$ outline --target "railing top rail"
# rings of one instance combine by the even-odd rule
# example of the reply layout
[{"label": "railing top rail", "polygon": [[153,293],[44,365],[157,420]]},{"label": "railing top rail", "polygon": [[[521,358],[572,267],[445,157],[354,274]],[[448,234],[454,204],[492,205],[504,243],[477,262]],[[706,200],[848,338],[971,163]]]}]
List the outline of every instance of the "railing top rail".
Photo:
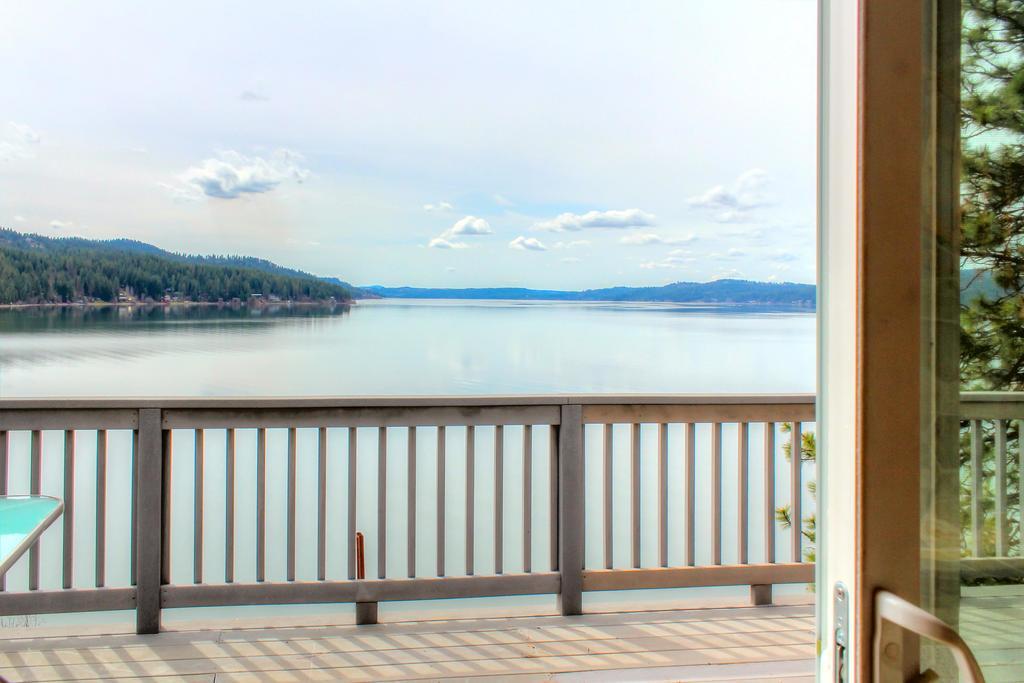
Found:
[{"label": "railing top rail", "polygon": [[764,394],[615,394],[595,393],[535,395],[523,394],[497,395],[394,396],[253,397],[133,397],[121,398],[77,397],[49,398],[0,398],[0,411],[41,410],[75,411],[80,410],[117,410],[151,408],[216,410],[221,409],[386,408],[485,407],[588,405],[774,405],[784,404],[805,405],[815,403],[815,395],[810,393]]},{"label": "railing top rail", "polygon": [[1024,403],[1024,392],[1008,391],[994,391],[990,392],[963,392],[959,395],[962,403],[982,403],[986,402],[1001,403]]}]

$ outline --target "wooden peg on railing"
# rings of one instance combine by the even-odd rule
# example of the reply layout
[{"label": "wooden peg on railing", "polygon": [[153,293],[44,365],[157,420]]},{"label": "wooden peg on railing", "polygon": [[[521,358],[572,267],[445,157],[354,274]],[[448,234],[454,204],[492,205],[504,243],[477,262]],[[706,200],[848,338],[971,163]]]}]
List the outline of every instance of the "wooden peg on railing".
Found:
[{"label": "wooden peg on railing", "polygon": [[[355,607],[355,622],[357,625],[378,624],[378,602],[361,602],[357,601]],[[355,536],[356,558],[356,574],[357,580],[365,580],[365,556],[364,537],[361,532],[356,532]]]}]

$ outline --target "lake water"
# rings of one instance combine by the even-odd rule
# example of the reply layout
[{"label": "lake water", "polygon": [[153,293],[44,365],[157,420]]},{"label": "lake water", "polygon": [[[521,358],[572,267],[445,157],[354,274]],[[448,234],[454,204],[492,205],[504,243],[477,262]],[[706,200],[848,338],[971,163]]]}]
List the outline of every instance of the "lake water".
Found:
[{"label": "lake water", "polygon": [[814,390],[815,318],[808,312],[765,312],[761,309],[670,304],[593,304],[530,302],[368,301],[337,312],[299,309],[257,312],[209,308],[0,311],[0,397],[57,396],[161,396],[455,394],[602,392],[728,393],[733,392],[810,392]]},{"label": "lake water", "polygon": [[[32,396],[482,394],[594,392],[810,392],[814,390],[815,320],[811,312],[665,304],[592,304],[528,302],[372,301],[333,311],[304,308],[256,311],[205,308],[0,311],[0,398]],[[127,538],[129,513],[130,432],[109,433],[106,560],[109,586],[128,584]],[[192,582],[193,433],[173,433],[172,578],[175,583]],[[238,429],[236,448],[236,581],[255,579],[255,431]],[[75,585],[92,586],[96,450],[94,433],[79,432],[76,445]],[[205,460],[205,562],[208,582],[224,580],[224,430],[207,430]],[[328,430],[328,578],[347,577],[347,430]],[[388,432],[388,577],[406,575],[407,430],[393,427]],[[417,572],[435,575],[436,430],[422,427],[417,434]],[[316,576],[316,430],[298,430],[298,579]],[[475,570],[479,575],[493,572],[494,428],[476,428]],[[447,570],[455,576],[465,570],[465,429],[452,427],[447,433]],[[268,580],[284,578],[286,430],[268,430]],[[507,427],[504,434],[505,524],[505,572],[522,569],[522,464],[523,428]],[[367,576],[376,576],[376,429],[359,429],[357,525],[367,536]],[[535,570],[548,568],[547,429],[534,430],[532,549]],[[62,495],[62,437],[43,434],[43,493]],[[723,462],[725,563],[735,550],[735,458]],[[615,566],[629,566],[629,495],[623,490],[614,503]],[[11,433],[10,491],[28,492],[28,433]],[[42,538],[42,588],[59,588],[60,522]],[[551,610],[552,597],[479,600],[474,613]],[[656,496],[643,496],[643,566],[657,564]],[[656,426],[642,426],[642,491],[653,491],[657,481]],[[710,491],[697,486],[697,563],[709,562]],[[669,496],[669,564],[681,564],[683,523],[681,494]],[[682,425],[669,426],[669,491],[682,492]],[[614,427],[614,481],[629,481],[629,432],[626,425]],[[596,461],[586,469],[587,519],[601,519],[602,469]],[[763,529],[762,471],[751,465],[751,529]],[[697,427],[697,482],[710,481],[709,425]],[[587,524],[586,566],[602,566],[600,523]],[[664,600],[664,590],[588,596],[590,602]],[[788,500],[788,465],[779,454],[776,475],[778,501]],[[351,611],[350,605],[285,607],[298,615]],[[592,424],[586,434],[588,453],[601,454],[602,428]],[[24,561],[9,574],[9,588],[23,590],[27,577]],[[751,425],[752,463],[758,462],[764,427]],[[722,452],[736,453],[736,427],[725,425]],[[436,604],[403,607],[415,614],[458,611]],[[43,617],[42,624],[95,618],[79,615]],[[778,530],[778,557],[788,557],[788,534]],[[762,552],[760,534],[751,533],[751,561]],[[211,611],[214,617],[264,610],[254,609]],[[700,589],[708,593],[742,595],[743,589]],[[805,495],[805,510],[813,510],[813,499]]]}]

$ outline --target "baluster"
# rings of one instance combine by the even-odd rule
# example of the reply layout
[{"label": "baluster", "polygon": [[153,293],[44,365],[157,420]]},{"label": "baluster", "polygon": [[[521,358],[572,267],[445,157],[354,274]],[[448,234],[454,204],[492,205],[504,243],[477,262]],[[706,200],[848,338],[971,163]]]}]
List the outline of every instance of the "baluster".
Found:
[{"label": "baluster", "polygon": [[1018,420],[1017,455],[1018,489],[1018,548],[1018,554],[1024,557],[1024,439],[1022,439],[1022,433],[1024,433],[1024,425]]},{"label": "baluster", "polygon": [[473,425],[468,425],[466,435],[466,575],[474,575],[474,532],[475,528],[474,515],[475,446],[475,431]]},{"label": "baluster", "polygon": [[503,455],[504,437],[502,425],[496,425],[495,430],[495,489],[494,493],[495,503],[494,532],[494,550],[495,574],[503,574]]},{"label": "baluster", "polygon": [[[131,490],[130,494],[131,498],[130,525],[131,547],[136,549],[139,537],[138,530],[138,503],[137,499],[139,487],[139,430],[135,429],[132,434],[132,448],[130,462],[132,477]],[[136,585],[136,572],[137,552],[130,552],[130,585]]]},{"label": "baluster", "polygon": [[687,422],[686,427],[685,477],[686,535],[685,539],[686,553],[685,561],[688,566],[695,566],[695,539],[696,517],[695,492],[696,456],[696,424]]},{"label": "baluster", "polygon": [[382,579],[386,578],[386,569],[387,512],[387,427],[381,426],[378,430],[378,485],[377,489],[378,515],[377,541],[378,545],[378,577]]},{"label": "baluster", "polygon": [[347,501],[348,542],[348,568],[349,580],[357,579],[356,559],[357,506],[357,429],[353,427],[348,427],[348,479],[347,483],[348,491]]},{"label": "baluster", "polygon": [[[8,490],[8,462],[9,454],[9,436],[7,430],[0,430],[0,495],[6,495]],[[6,589],[5,577],[0,575],[0,592]]]},{"label": "baluster", "polygon": [[983,478],[983,435],[980,420],[971,420],[971,471],[972,475],[971,488],[971,509],[972,547],[972,553],[974,557],[983,557],[983,534],[984,516],[982,504]]},{"label": "baluster", "polygon": [[523,434],[523,544],[524,572],[528,573],[532,572],[532,425],[525,425]]},{"label": "baluster", "polygon": [[1008,545],[1007,488],[1007,426],[1005,420],[995,420],[995,464],[996,484],[995,489],[996,499],[995,503],[996,539],[996,555],[1000,557],[1008,556]]},{"label": "baluster", "polygon": [[792,562],[797,563],[802,562],[802,441],[802,426],[800,422],[793,421],[792,425],[791,458],[791,477],[792,519],[791,530]]},{"label": "baluster", "polygon": [[203,429],[194,429],[194,438],[194,546],[193,556],[194,570],[193,582],[200,585],[203,581],[203,546],[204,500],[204,472],[205,450],[205,433]]},{"label": "baluster", "polygon": [[738,497],[738,527],[737,531],[738,545],[738,564],[748,564],[748,519],[749,513],[748,498],[749,494],[748,485],[749,439],[749,423],[743,422],[738,425],[738,485],[737,489]]},{"label": "baluster", "polygon": [[[161,570],[160,583],[166,585],[171,583],[171,557],[172,485],[172,466],[173,434],[171,430],[161,429],[160,438],[161,445],[160,449],[161,475],[160,479],[161,493],[159,498],[161,502],[161,547],[160,556]],[[147,528],[145,524],[141,524],[140,529]]]},{"label": "baluster", "polygon": [[231,584],[234,580],[234,568],[235,562],[234,553],[235,509],[235,430],[230,428],[226,430],[225,442],[226,460],[225,489],[225,582]]},{"label": "baluster", "polygon": [[327,525],[326,508],[327,486],[327,464],[328,434],[326,426],[318,429],[318,455],[317,478],[318,485],[317,496],[318,521],[317,558],[317,579],[323,581],[326,577],[326,529]]},{"label": "baluster", "polygon": [[266,428],[258,428],[257,433],[257,512],[256,531],[257,535],[256,544],[256,578],[257,582],[265,581],[266,557]]},{"label": "baluster", "polygon": [[549,548],[551,571],[558,571],[559,565],[559,526],[558,522],[559,496],[559,425],[550,425],[549,430],[549,515],[550,519]]},{"label": "baluster", "polygon": [[766,422],[764,436],[764,488],[765,510],[765,554],[767,563],[776,563],[775,538],[775,526],[776,522],[775,513],[775,436],[776,426],[774,422]]},{"label": "baluster", "polygon": [[446,449],[446,427],[440,424],[437,428],[437,528],[436,536],[437,552],[437,576],[442,578],[445,574],[445,547],[446,543],[445,534],[445,481],[446,475],[445,471]]},{"label": "baluster", "polygon": [[64,483],[64,508],[62,525],[63,539],[63,566],[62,570],[63,588],[68,589],[73,587],[74,564],[73,560],[74,544],[74,518],[75,506],[74,502],[75,454],[75,430],[65,430],[64,435],[64,467],[63,471]]},{"label": "baluster", "polygon": [[719,566],[722,562],[721,546],[722,536],[722,479],[721,475],[722,463],[722,424],[717,422],[712,424],[711,434],[712,438],[711,484],[712,494],[712,546],[713,564]]},{"label": "baluster", "polygon": [[297,450],[297,428],[288,428],[287,457],[287,505],[286,522],[287,526],[286,533],[286,581],[294,581],[296,574],[296,507],[297,497],[296,486]]},{"label": "baluster", "polygon": [[633,423],[631,427],[631,472],[630,476],[631,486],[631,551],[632,567],[639,568],[641,563],[640,551],[641,537],[640,498],[640,425]]},{"label": "baluster", "polygon": [[9,433],[5,430],[0,430],[0,495],[7,495],[8,491],[8,470],[9,448]]},{"label": "baluster", "polygon": [[667,425],[663,423],[658,426],[659,445],[658,454],[658,465],[659,529],[659,563],[661,567],[668,567],[668,481],[667,458],[668,438]]},{"label": "baluster", "polygon": [[95,519],[96,552],[95,561],[95,586],[99,588],[105,586],[105,553],[106,509],[107,431],[99,429],[96,435],[96,486]]},{"label": "baluster", "polygon": [[613,468],[614,424],[604,424],[603,462],[604,477],[603,486],[604,501],[603,520],[604,542],[604,565],[606,569],[612,569],[614,560],[613,551],[613,491],[614,487],[613,474]]},{"label": "baluster", "polygon": [[417,469],[416,462],[417,457],[416,426],[409,426],[408,431],[407,484],[408,501],[407,506],[407,573],[409,578],[415,578],[416,574],[416,476]]},{"label": "baluster", "polygon": [[[38,430],[32,430],[30,440],[30,493],[38,496],[41,492],[41,468],[42,432]],[[37,540],[31,547],[29,551],[29,590],[37,590],[39,586],[39,541]]]}]

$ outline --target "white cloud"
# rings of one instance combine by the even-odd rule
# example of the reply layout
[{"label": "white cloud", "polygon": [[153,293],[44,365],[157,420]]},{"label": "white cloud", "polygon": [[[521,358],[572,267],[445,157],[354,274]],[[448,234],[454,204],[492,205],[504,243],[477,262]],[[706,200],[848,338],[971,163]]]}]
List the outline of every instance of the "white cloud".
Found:
[{"label": "white cloud", "polygon": [[509,243],[508,246],[513,249],[539,251],[547,250],[547,247],[535,238],[522,236],[518,236]]},{"label": "white cloud", "polygon": [[584,214],[564,213],[553,219],[539,222],[534,225],[532,229],[557,232],[572,231],[595,228],[608,228],[621,229],[650,226],[654,225],[655,216],[639,209],[633,209],[598,211],[590,211]]},{"label": "white cloud", "polygon": [[435,237],[428,244],[428,248],[447,249],[461,249],[468,248],[469,245],[463,242],[449,240],[444,237]]},{"label": "white cloud", "polygon": [[682,249],[676,249],[669,252],[668,256],[660,260],[641,263],[640,267],[644,269],[681,269],[697,261],[696,257],[686,250]]},{"label": "white cloud", "polygon": [[41,141],[41,135],[26,124],[20,124],[10,121],[8,125],[10,136],[14,141],[26,144],[39,144]]},{"label": "white cloud", "polygon": [[686,203],[697,208],[713,212],[716,220],[720,222],[743,222],[749,220],[751,211],[771,204],[771,198],[763,191],[769,180],[765,170],[754,168],[741,173],[730,188],[720,184],[710,188],[702,194],[688,199]]},{"label": "white cloud", "polygon": [[589,240],[574,240],[566,242],[561,241],[554,243],[553,248],[558,249],[570,249],[591,246],[592,242]]},{"label": "white cloud", "polygon": [[436,204],[427,203],[423,205],[423,209],[428,212],[445,211],[449,211],[454,209],[453,205],[446,201],[441,201]]},{"label": "white cloud", "polygon": [[581,263],[582,259],[575,257],[565,257],[559,260],[563,263],[570,264]]},{"label": "white cloud", "polygon": [[445,272],[452,273],[452,272],[456,272],[457,269],[453,266],[449,266],[445,268]]},{"label": "white cloud", "polygon": [[270,100],[270,97],[256,90],[243,90],[239,97],[242,101],[253,102],[265,102]]},{"label": "white cloud", "polygon": [[731,248],[724,252],[717,252],[709,254],[709,258],[721,260],[731,260],[745,257],[747,255],[744,251],[737,248]]},{"label": "white cloud", "polygon": [[19,159],[29,159],[35,156],[32,147],[41,143],[41,136],[28,125],[9,121],[0,134],[0,161],[11,161]]},{"label": "white cloud", "polygon": [[623,236],[620,240],[620,244],[635,246],[643,246],[655,244],[664,245],[682,244],[694,241],[697,238],[692,234],[684,237],[674,238],[666,237],[653,233],[640,233]]},{"label": "white cloud", "polygon": [[302,158],[298,153],[280,148],[268,158],[246,156],[234,151],[223,151],[215,158],[210,158],[187,170],[179,178],[185,187],[163,185],[176,198],[196,198],[201,195],[221,199],[235,199],[244,194],[266,193],[273,190],[286,180],[294,180],[301,183],[309,176],[309,171],[301,166]]},{"label": "white cloud", "polygon": [[13,215],[13,220],[18,223],[25,223],[27,219],[23,216],[19,215],[15,215],[14,217]]},{"label": "white cloud", "polygon": [[74,223],[70,221],[66,221],[55,219],[50,222],[49,227],[54,230],[66,230],[70,229],[74,227]]},{"label": "white cloud", "polygon": [[466,216],[455,223],[446,233],[450,235],[478,235],[493,234],[491,228],[487,220],[471,216]]},{"label": "white cloud", "polygon": [[736,269],[728,269],[716,273],[712,278],[712,280],[729,279],[742,279],[744,276],[742,272]]},{"label": "white cloud", "polygon": [[494,194],[493,199],[495,203],[501,206],[508,207],[514,206],[514,202],[504,196],[500,194]]},{"label": "white cloud", "polygon": [[775,262],[783,263],[794,262],[800,260],[799,256],[792,252],[783,250],[780,250],[770,257]]},{"label": "white cloud", "polygon": [[475,236],[492,234],[493,232],[488,222],[484,219],[469,215],[459,220],[451,227],[429,242],[427,247],[445,249],[458,249],[470,247],[467,243],[454,239],[460,236]]}]

